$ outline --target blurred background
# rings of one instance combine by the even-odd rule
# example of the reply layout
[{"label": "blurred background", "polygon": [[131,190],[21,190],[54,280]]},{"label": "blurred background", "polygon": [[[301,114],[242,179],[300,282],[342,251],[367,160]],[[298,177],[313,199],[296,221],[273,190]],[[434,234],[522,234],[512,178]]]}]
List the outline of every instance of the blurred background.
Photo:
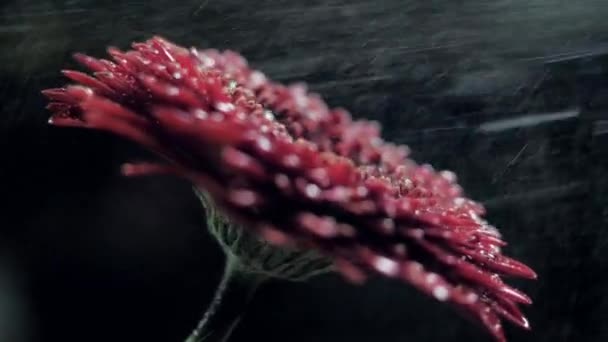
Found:
[{"label": "blurred background", "polygon": [[[322,1],[258,0],[104,1],[98,0],[2,0],[0,14],[0,342],[182,341],[194,326],[210,300],[222,269],[223,255],[206,233],[202,211],[186,183],[169,178],[122,179],[117,171],[122,161],[148,157],[144,152],[126,141],[102,133],[48,127],[41,89],[63,85],[60,69],[77,67],[70,57],[76,50],[100,57],[108,44],[127,49],[129,42],[160,34],[180,44],[237,50],[272,78],[285,82],[304,81],[334,106],[345,106],[357,117],[381,121],[386,139],[411,146],[417,160],[455,171],[468,194],[488,205],[488,219],[500,228],[510,245],[505,252],[533,266],[540,274],[537,282],[513,282],[533,297],[535,304],[525,310],[534,328],[530,333],[507,327],[509,341],[607,341],[608,333],[608,208],[608,2],[601,0],[572,1],[556,0],[428,0]],[[406,286],[379,278],[362,287],[351,286],[332,274],[304,283],[271,283],[260,291],[231,341],[491,341],[482,331],[452,311]]]}]

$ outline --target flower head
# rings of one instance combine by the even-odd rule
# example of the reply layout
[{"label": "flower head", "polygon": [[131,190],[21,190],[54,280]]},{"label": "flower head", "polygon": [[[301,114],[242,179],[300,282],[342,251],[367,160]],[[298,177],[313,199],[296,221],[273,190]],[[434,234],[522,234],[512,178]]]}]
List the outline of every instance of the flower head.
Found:
[{"label": "flower head", "polygon": [[92,72],[92,76],[76,71],[64,71],[65,75],[79,85],[43,91],[50,98],[51,122],[56,125],[85,127],[109,131],[132,140],[164,157],[167,163],[125,164],[123,174],[130,175],[169,173],[186,178],[205,193],[228,217],[274,244],[316,250],[333,260],[337,270],[353,282],[362,282],[370,274],[375,273],[406,282],[440,301],[451,303],[483,324],[498,341],[504,341],[502,317],[528,329],[528,322],[516,305],[532,303],[527,296],[503,282],[499,276],[536,277],[531,268],[500,253],[504,244],[497,230],[482,219],[483,206],[465,197],[452,172],[435,172],[429,165],[418,165],[408,157],[408,148],[383,142],[377,123],[353,120],[346,110],[329,108],[318,95],[308,93],[303,85],[284,86],[270,81],[261,72],[250,69],[244,59],[236,53],[182,48],[161,38],[156,37],[143,43],[135,43],[127,53],[110,47],[111,61],[76,54],[75,58]]}]

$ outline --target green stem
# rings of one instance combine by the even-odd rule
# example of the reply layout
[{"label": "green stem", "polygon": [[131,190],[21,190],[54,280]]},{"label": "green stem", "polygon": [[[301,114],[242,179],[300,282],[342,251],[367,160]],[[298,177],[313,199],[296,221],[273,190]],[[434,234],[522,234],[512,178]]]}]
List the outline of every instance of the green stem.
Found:
[{"label": "green stem", "polygon": [[226,260],[226,264],[223,276],[210,305],[196,328],[185,342],[226,342],[234,329],[239,322],[247,306],[251,300],[256,290],[266,277],[264,276],[244,271],[236,257],[229,255]]}]

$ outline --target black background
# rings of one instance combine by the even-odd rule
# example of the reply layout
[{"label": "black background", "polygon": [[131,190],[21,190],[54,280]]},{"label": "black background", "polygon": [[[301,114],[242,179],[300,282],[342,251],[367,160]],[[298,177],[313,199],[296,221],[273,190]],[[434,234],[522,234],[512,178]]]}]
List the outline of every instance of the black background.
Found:
[{"label": "black background", "polygon": [[[488,219],[501,229],[510,244],[506,252],[532,265],[540,274],[537,282],[514,282],[532,296],[536,303],[526,310],[533,326],[532,333],[508,328],[509,341],[608,341],[608,286],[607,177],[608,110],[608,3],[604,1],[521,0],[417,1],[410,0],[354,1],[288,1],[184,0],[180,1],[2,0],[0,20],[0,340],[10,342],[39,341],[183,341],[210,299],[222,268],[222,254],[204,230],[203,215],[187,183],[167,178],[122,179],[117,172],[121,161],[148,156],[132,144],[102,133],[47,127],[41,89],[64,84],[59,69],[76,66],[69,57],[76,50],[100,56],[108,44],[126,48],[129,42],[159,34],[184,45],[233,49],[244,54],[254,66],[281,82],[306,81],[332,105],[348,107],[356,116],[382,121],[386,139],[411,146],[415,159],[456,171],[468,194],[489,206]],[[262,289],[231,341],[490,341],[487,336],[452,311],[406,286],[378,278],[362,287],[351,286],[332,274],[301,284],[273,283]]]}]

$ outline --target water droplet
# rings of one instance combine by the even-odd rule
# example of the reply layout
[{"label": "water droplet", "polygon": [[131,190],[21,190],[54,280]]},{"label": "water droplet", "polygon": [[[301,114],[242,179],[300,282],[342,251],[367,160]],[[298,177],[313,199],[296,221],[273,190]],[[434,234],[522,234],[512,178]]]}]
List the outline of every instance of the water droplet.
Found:
[{"label": "water droplet", "polygon": [[218,113],[214,113],[210,118],[212,120],[216,122],[220,122],[224,121],[225,118],[223,114]]},{"label": "water droplet", "polygon": [[206,55],[202,54],[199,57],[199,59],[203,67],[208,68],[213,67],[215,64],[215,60]]},{"label": "water droplet", "polygon": [[315,184],[308,184],[305,188],[305,192],[308,197],[311,198],[317,198],[321,193],[321,189]]},{"label": "water droplet", "polygon": [[448,289],[444,286],[437,286],[433,289],[432,293],[435,298],[440,301],[444,301],[448,299],[449,295],[449,293]]},{"label": "water droplet", "polygon": [[247,115],[243,112],[239,112],[236,114],[236,118],[241,121],[245,121],[247,119]]},{"label": "water droplet", "polygon": [[293,98],[296,105],[296,106],[301,108],[306,106],[308,103],[308,99],[304,93],[302,92],[295,92]]},{"label": "water droplet", "polygon": [[439,276],[437,274],[433,273],[429,273],[428,275],[427,273],[426,279],[425,279],[428,284],[432,284],[439,280]]},{"label": "water droplet", "polygon": [[228,83],[227,87],[230,94],[234,93],[237,87],[237,82],[234,80],[230,80]]},{"label": "water droplet", "polygon": [[179,88],[178,88],[174,86],[167,86],[166,90],[166,94],[170,96],[177,96],[179,93]]},{"label": "water droplet", "polygon": [[240,206],[249,206],[253,205],[256,201],[256,194],[253,192],[249,190],[235,190],[230,194],[230,198],[233,203]]},{"label": "water droplet", "polygon": [[235,107],[232,103],[224,102],[220,102],[216,104],[216,108],[220,111],[224,112],[228,112],[234,110],[235,108]]},{"label": "water droplet", "polygon": [[255,88],[256,88],[264,84],[266,80],[266,78],[264,74],[258,71],[253,71],[250,76],[250,87]]},{"label": "water droplet", "polygon": [[367,196],[368,192],[369,192],[367,188],[363,186],[359,186],[356,188],[356,192],[357,196],[363,197]]},{"label": "water droplet", "polygon": [[275,120],[274,114],[269,110],[265,110],[264,113],[264,117],[269,120]]},{"label": "water droplet", "polygon": [[447,170],[445,170],[440,172],[440,176],[446,180],[450,183],[454,183],[457,181],[457,177],[455,173],[451,171]]},{"label": "water droplet", "polygon": [[290,155],[286,155],[283,159],[283,162],[285,166],[296,168],[299,167],[300,163],[300,159],[297,155],[293,154],[288,154]]},{"label": "water droplet", "polygon": [[472,292],[471,292],[466,296],[465,300],[469,303],[471,303],[471,304],[475,302],[479,299],[478,295]]},{"label": "water droplet", "polygon": [[265,137],[261,136],[257,139],[256,143],[259,148],[263,151],[268,152],[271,150],[272,146],[272,145],[269,139]]},{"label": "water droplet", "polygon": [[384,274],[391,276],[396,275],[399,269],[399,267],[398,263],[388,258],[380,256],[376,257],[373,263],[375,269]]},{"label": "water droplet", "polygon": [[465,204],[466,201],[465,198],[459,197],[454,199],[454,204],[458,207],[459,207]]},{"label": "water droplet", "polygon": [[203,120],[208,118],[208,113],[205,111],[201,109],[196,109],[194,112],[194,116],[199,119]]}]

